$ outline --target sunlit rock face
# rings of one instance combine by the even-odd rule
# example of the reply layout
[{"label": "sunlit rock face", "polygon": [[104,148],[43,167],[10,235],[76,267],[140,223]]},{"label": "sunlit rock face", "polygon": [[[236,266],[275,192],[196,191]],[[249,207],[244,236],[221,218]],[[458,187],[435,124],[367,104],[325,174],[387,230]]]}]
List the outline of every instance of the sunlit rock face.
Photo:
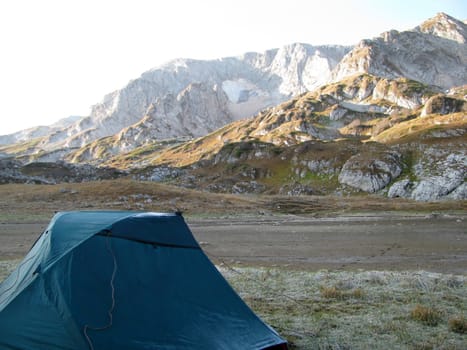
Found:
[{"label": "sunlit rock face", "polygon": [[[356,124],[344,130],[347,123],[353,121],[364,123],[368,117],[362,114],[380,114],[403,113],[403,109],[416,111],[423,107],[422,116],[466,111],[465,104],[459,96],[431,97],[446,89],[467,84],[467,65],[466,24],[444,14],[439,14],[411,30],[402,32],[389,31],[376,38],[363,40],[354,47],[334,46],[314,46],[297,43],[260,53],[252,52],[239,56],[206,61],[189,59],[177,59],[145,72],[122,88],[105,95],[101,102],[94,105],[89,116],[68,120],[62,124],[25,130],[11,135],[0,136],[0,145],[35,139],[35,143],[18,148],[27,159],[50,161],[61,159],[84,162],[118,154],[158,141],[170,139],[183,140],[203,136],[234,121],[260,114],[267,109],[309,91],[325,91],[316,98],[322,105],[333,105],[329,113],[332,128],[317,128],[313,123],[297,121],[297,115],[288,129],[276,124],[277,133],[264,141],[283,144],[283,133],[293,127],[296,136],[293,142],[302,142],[312,139],[330,140],[342,135],[362,136],[363,127]],[[259,127],[252,137],[266,136],[271,132],[265,127]],[[9,156],[1,151],[0,158]],[[310,109],[302,112],[319,112]],[[69,156],[78,151],[79,156]]]},{"label": "sunlit rock face", "polygon": [[[127,150],[157,138],[184,137],[194,137],[203,135],[232,121],[251,116],[263,109],[280,103],[292,96],[307,91],[328,81],[332,70],[351,47],[335,46],[324,46],[316,47],[304,44],[294,44],[278,49],[269,50],[263,53],[247,53],[242,56],[206,61],[186,59],[177,59],[145,72],[138,78],[131,81],[123,88],[107,94],[100,103],[93,106],[90,115],[64,127],[41,131],[40,136],[46,136],[40,146],[47,151],[59,148],[78,148],[100,138],[118,134],[124,144],[118,147]],[[4,139],[5,143],[13,143],[19,140],[15,135]]]},{"label": "sunlit rock face", "polygon": [[435,85],[445,89],[465,84],[467,80],[467,24],[441,13],[409,31],[399,32],[394,30],[383,33],[380,37],[369,40],[363,40],[351,51],[346,55],[336,68],[332,75],[333,81],[338,81],[349,75],[357,73],[368,73],[383,77],[391,78],[404,77],[431,85]]}]

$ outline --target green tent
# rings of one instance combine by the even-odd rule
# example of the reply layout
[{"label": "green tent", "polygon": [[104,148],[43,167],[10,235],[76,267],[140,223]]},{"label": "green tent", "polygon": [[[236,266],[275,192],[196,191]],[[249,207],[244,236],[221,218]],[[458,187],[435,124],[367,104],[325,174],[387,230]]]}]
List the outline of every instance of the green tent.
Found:
[{"label": "green tent", "polygon": [[203,252],[194,238],[181,215],[149,213],[96,211],[92,212],[63,212],[57,214],[17,268],[0,286],[0,349],[60,350],[107,349],[203,349],[287,349],[286,342],[272,329],[258,318],[232,289]]}]

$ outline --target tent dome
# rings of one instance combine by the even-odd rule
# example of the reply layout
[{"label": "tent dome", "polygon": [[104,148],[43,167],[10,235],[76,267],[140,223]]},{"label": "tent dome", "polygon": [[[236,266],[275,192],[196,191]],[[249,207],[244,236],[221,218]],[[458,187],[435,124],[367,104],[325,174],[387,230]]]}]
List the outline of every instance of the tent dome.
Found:
[{"label": "tent dome", "polygon": [[63,212],[57,214],[13,273],[0,284],[0,349],[60,350],[107,349],[201,349],[205,350],[240,349],[286,349],[286,342],[248,307],[230,286],[200,248],[181,215],[171,214],[105,211]]}]

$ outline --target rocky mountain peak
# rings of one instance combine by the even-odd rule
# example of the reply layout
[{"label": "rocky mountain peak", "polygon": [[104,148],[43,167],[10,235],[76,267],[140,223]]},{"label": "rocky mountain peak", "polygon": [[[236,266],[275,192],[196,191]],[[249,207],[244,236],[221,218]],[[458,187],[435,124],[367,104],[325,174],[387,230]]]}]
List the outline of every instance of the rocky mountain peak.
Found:
[{"label": "rocky mountain peak", "polygon": [[450,16],[442,12],[431,18],[425,21],[419,26],[416,27],[415,30],[416,31],[433,35],[450,40],[453,40],[457,42],[462,44],[467,42],[467,27],[465,23]]},{"label": "rocky mountain peak", "polygon": [[[356,47],[317,45],[296,43],[263,52],[249,52],[237,57],[226,57],[207,61],[179,58],[145,72],[122,88],[106,95],[100,103],[94,105],[90,115],[53,128],[45,127],[11,135],[0,137],[0,157],[12,154],[42,161],[65,159],[76,161],[100,161],[140,147],[149,147],[204,136],[229,123],[259,114],[258,122],[233,133],[229,139],[237,138],[237,142],[249,137],[279,146],[313,140],[331,140],[342,134],[351,137],[371,137],[373,130],[383,130],[395,120],[380,124],[373,115],[386,118],[424,108],[423,116],[465,111],[465,95],[465,87],[453,91],[448,98],[442,96],[429,100],[432,96],[467,83],[467,24],[441,13],[413,29],[405,31],[390,30],[375,38],[362,40]],[[225,137],[215,145],[222,146],[228,141]],[[18,141],[25,142],[20,146],[7,148]],[[298,104],[286,102],[292,96]],[[275,107],[276,111],[264,112],[270,107]]]},{"label": "rocky mountain peak", "polygon": [[467,44],[467,27],[464,23],[445,14],[441,13],[436,16],[424,22],[419,26],[411,30],[401,31],[392,30],[382,33],[379,37],[363,40],[348,53],[337,66],[332,73],[332,81],[339,81],[351,75],[358,73],[367,73],[391,79],[404,77],[430,85],[434,85],[443,89],[447,89],[465,84],[467,80]]},{"label": "rocky mountain peak", "polygon": [[[322,46],[316,47],[305,44],[292,44],[279,49],[272,49],[260,54],[251,52],[239,57],[227,57],[213,60],[175,59],[145,72],[138,78],[131,81],[123,88],[106,95],[102,101],[93,107],[90,115],[64,128],[53,130],[53,134],[42,132],[43,139],[39,146],[43,150],[50,152],[58,149],[83,147],[92,142],[119,134],[118,140],[125,143],[120,147],[112,147],[117,152],[133,148],[155,140],[176,137],[195,137],[204,135],[234,120],[252,116],[264,108],[279,104],[290,97],[312,89],[325,83],[329,78],[332,70],[342,58],[352,48],[343,46]],[[4,138],[3,144],[14,143],[17,137]]]},{"label": "rocky mountain peak", "polygon": [[282,94],[291,96],[310,91],[324,84],[329,81],[333,69],[351,48],[342,46],[316,46],[300,43],[286,45],[278,50],[268,70],[275,75],[281,77],[282,82],[279,87],[279,90]]}]

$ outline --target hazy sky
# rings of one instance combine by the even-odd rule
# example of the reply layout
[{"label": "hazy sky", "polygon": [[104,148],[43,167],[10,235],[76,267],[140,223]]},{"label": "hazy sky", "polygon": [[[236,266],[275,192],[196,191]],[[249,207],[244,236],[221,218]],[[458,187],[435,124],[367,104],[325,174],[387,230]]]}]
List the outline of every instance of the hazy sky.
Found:
[{"label": "hazy sky", "polygon": [[361,39],[375,37],[384,31],[392,29],[403,30],[412,28],[441,11],[462,20],[467,19],[467,1],[462,0],[251,0],[13,0],[0,2],[0,135],[28,127],[48,124],[71,115],[88,115],[91,105],[100,102],[104,95],[124,86],[131,79],[139,77],[144,71],[175,58],[215,59],[220,57],[240,55],[248,51],[261,51],[296,42],[315,44],[355,44]]}]

